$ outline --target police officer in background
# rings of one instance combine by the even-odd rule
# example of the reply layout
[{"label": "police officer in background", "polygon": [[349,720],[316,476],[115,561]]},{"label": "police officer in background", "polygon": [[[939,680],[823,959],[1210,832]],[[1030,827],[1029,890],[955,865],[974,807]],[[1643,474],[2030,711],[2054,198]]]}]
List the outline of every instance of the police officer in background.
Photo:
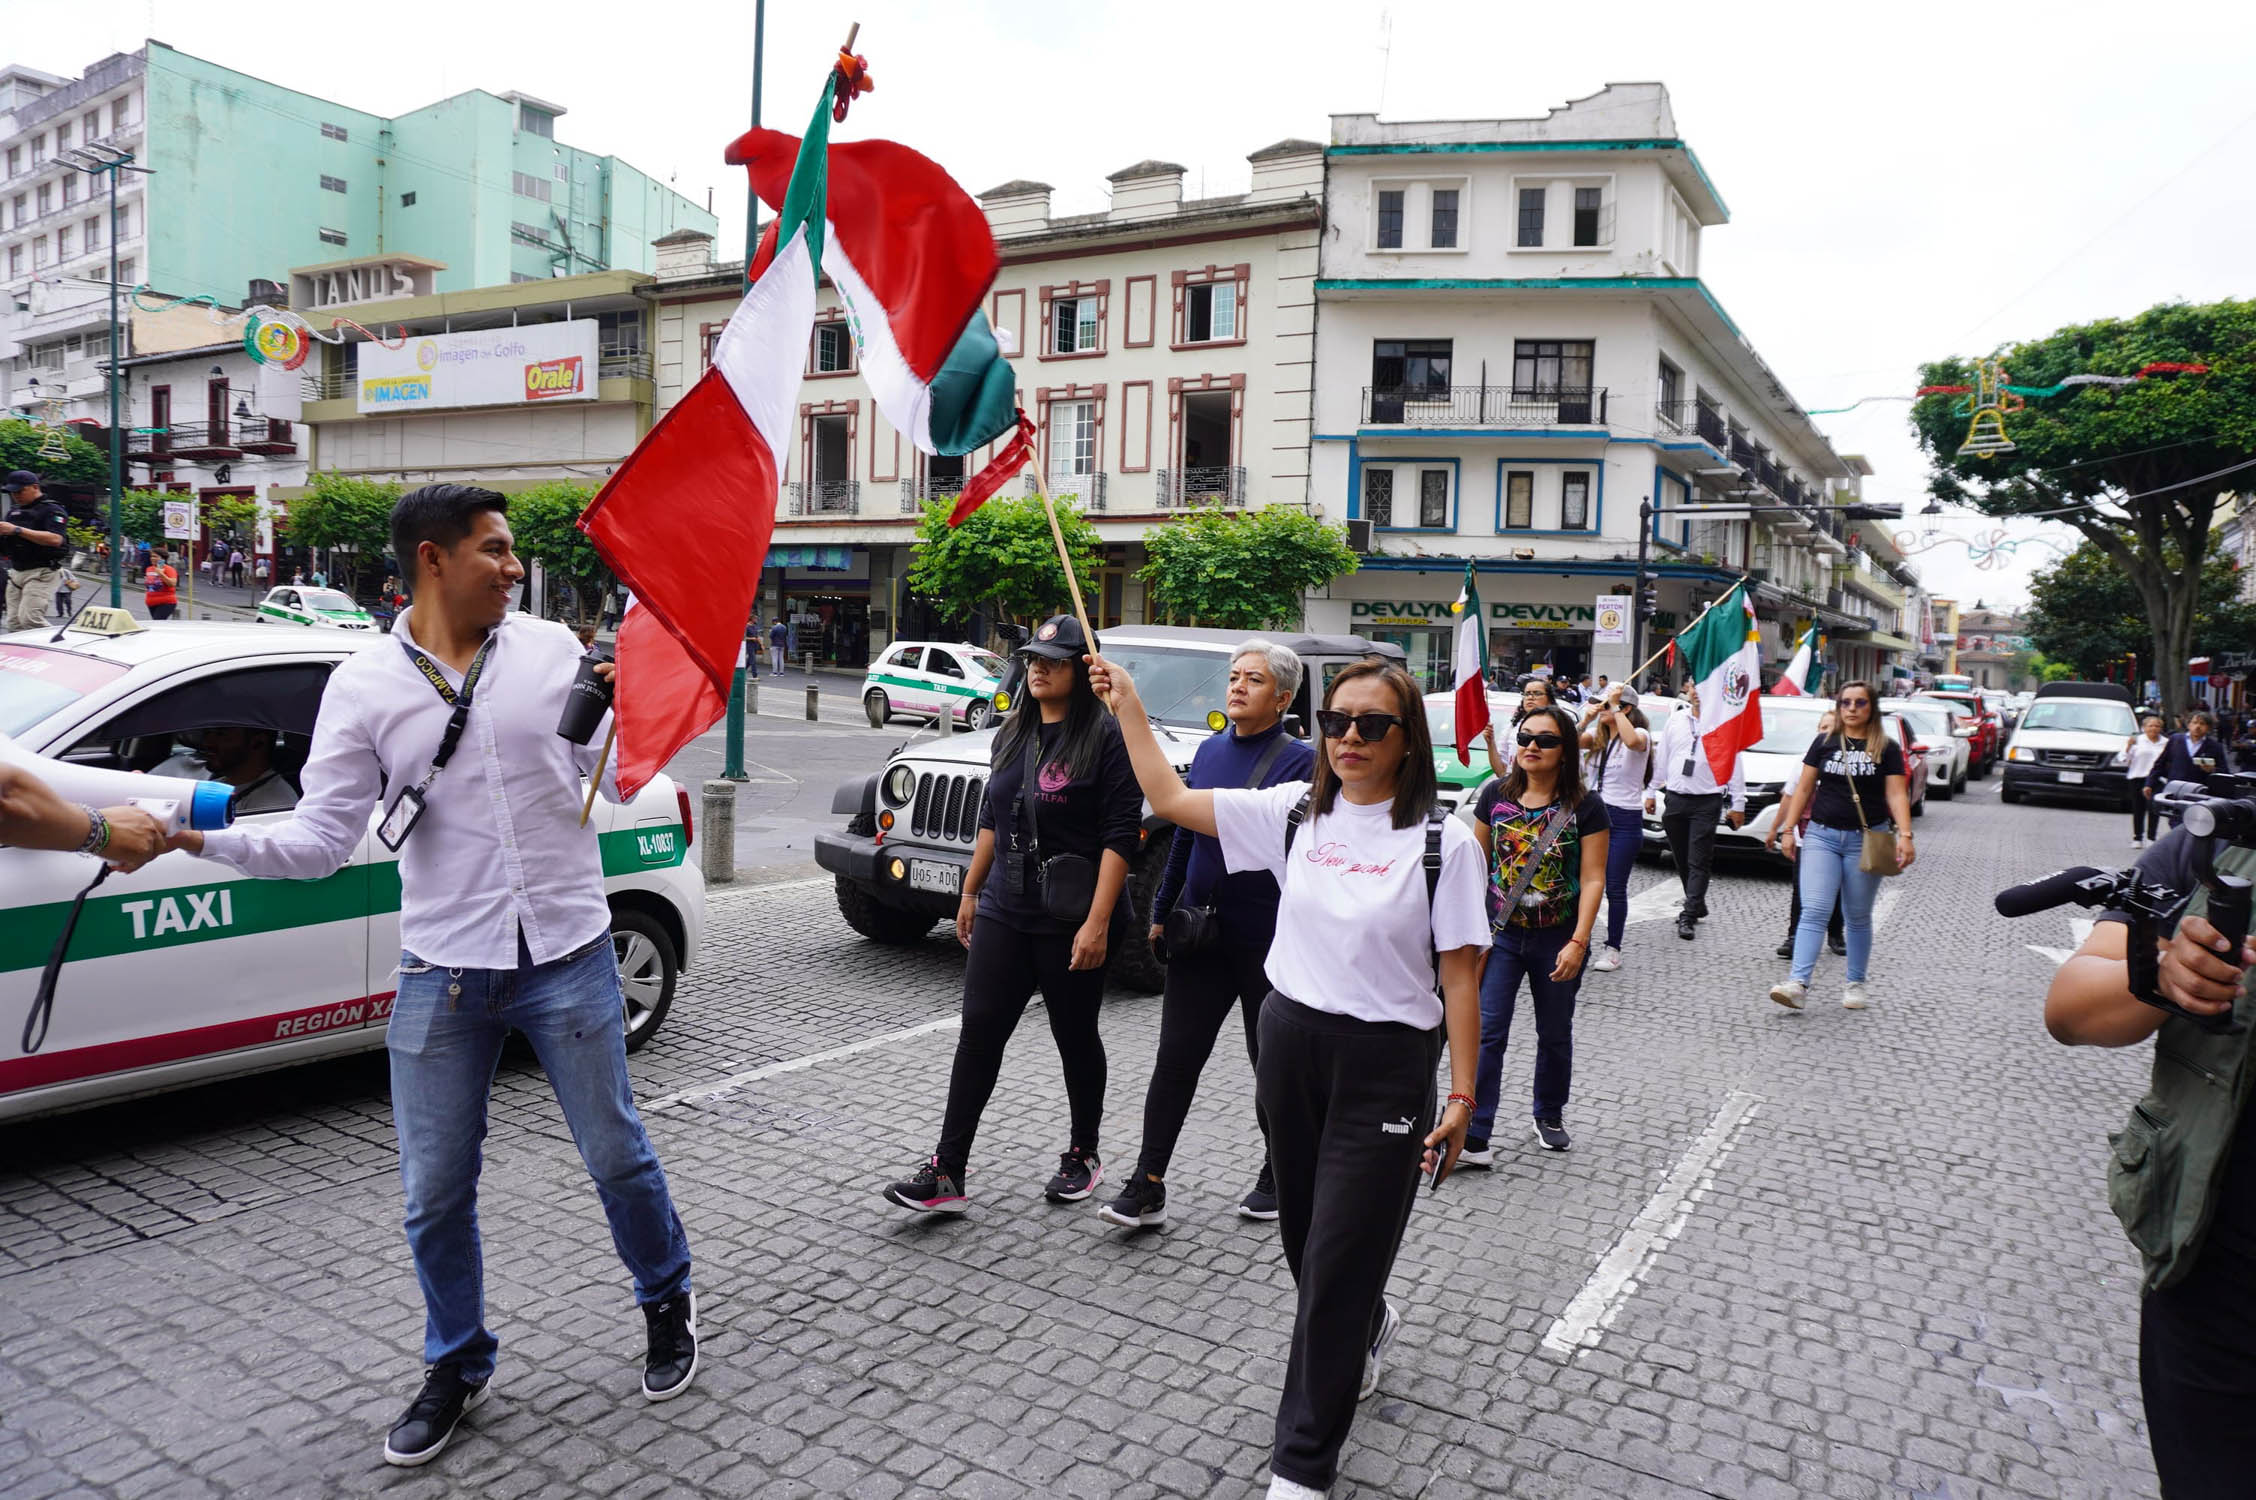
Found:
[{"label": "police officer in background", "polygon": [[15,470],[0,481],[0,492],[7,495],[8,515],[0,524],[0,544],[10,563],[5,596],[5,628],[11,630],[40,627],[52,606],[67,555],[66,514],[61,503],[43,498],[39,475],[27,470]]},{"label": "police officer in background", "polygon": [[[2246,973],[2256,961],[2256,943],[2234,952],[2205,917],[2205,895],[2198,893],[2172,935],[2161,944],[2159,987],[2164,996],[2198,1017],[2237,1012],[2243,1030],[2223,1035],[2139,1001],[2129,991],[2127,913],[2106,911],[2082,946],[2058,970],[2045,1000],[2046,1029],[2062,1044],[2124,1047],[2156,1039],[2151,1089],[2113,1140],[2109,1199],[2144,1258],[2140,1338],[2140,1378],[2152,1451],[2165,1500],[2241,1500],[2256,1475],[2256,1111],[2249,1108],[2256,1003],[2248,998]],[[2143,876],[2176,890],[2195,889],[2189,836],[2177,828],[2155,843],[2138,863]],[[2256,852],[2227,847],[2216,860],[2224,874],[2256,875]]]},{"label": "police officer in background", "polygon": [[[1164,1179],[1205,1064],[1233,1004],[1242,1016],[1249,1059],[1258,1058],[1258,1014],[1269,987],[1264,967],[1276,924],[1280,888],[1266,871],[1227,873],[1219,842],[1211,835],[1179,831],[1152,905],[1151,939],[1168,963],[1157,1054],[1145,1104],[1142,1156],[1120,1196],[1099,1210],[1100,1218],[1131,1229],[1162,1224],[1167,1216]],[[1282,721],[1304,674],[1298,655],[1276,642],[1255,638],[1241,644],[1232,657],[1224,712],[1230,725],[1198,746],[1186,784],[1194,788],[1261,788],[1310,779],[1314,748],[1288,733]],[[1257,1181],[1240,1202],[1241,1217],[1268,1222],[1279,1217],[1274,1174],[1265,1150]]]}]

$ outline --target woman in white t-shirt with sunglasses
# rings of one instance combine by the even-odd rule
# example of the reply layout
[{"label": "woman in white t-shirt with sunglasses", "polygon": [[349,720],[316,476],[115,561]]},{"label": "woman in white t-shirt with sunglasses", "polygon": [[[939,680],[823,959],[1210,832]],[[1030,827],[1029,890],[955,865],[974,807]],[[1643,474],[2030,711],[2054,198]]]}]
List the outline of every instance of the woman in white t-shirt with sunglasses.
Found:
[{"label": "woman in white t-shirt with sunglasses", "polygon": [[[1284,1250],[1299,1292],[1272,1457],[1271,1497],[1305,1500],[1330,1488],[1358,1400],[1375,1390],[1382,1357],[1400,1321],[1383,1294],[1424,1167],[1443,1180],[1461,1150],[1471,1115],[1480,1037],[1479,964],[1489,945],[1483,856],[1470,829],[1437,809],[1433,754],[1419,688],[1401,668],[1371,658],[1344,669],[1330,684],[1317,719],[1323,740],[1312,787],[1290,784],[1259,790],[1188,790],[1167,761],[1127,673],[1092,657],[1091,684],[1116,712],[1137,778],[1156,815],[1180,828],[1217,837],[1229,871],[1264,870],[1278,878],[1282,899],[1265,973],[1273,987],[1260,1014],[1256,1097],[1268,1123]],[[1446,1024],[1452,1086],[1438,1125],[1435,1119],[1435,1074]],[[1429,894],[1428,847],[1439,852]]]}]

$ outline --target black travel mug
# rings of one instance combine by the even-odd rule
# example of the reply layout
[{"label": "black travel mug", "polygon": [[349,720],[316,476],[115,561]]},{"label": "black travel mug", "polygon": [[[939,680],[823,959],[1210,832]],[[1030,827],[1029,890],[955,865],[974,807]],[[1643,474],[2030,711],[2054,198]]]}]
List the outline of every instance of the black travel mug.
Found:
[{"label": "black travel mug", "polygon": [[559,736],[579,745],[589,744],[603,716],[611,707],[613,699],[613,683],[608,679],[598,676],[595,669],[601,664],[598,658],[587,656],[580,659],[557,729]]}]

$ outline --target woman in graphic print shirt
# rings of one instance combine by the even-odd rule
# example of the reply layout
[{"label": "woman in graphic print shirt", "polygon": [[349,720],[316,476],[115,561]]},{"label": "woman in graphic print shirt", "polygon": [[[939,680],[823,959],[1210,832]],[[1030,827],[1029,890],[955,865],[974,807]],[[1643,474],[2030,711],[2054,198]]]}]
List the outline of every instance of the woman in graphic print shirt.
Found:
[{"label": "woman in graphic print shirt", "polygon": [[[1372,1393],[1400,1315],[1382,1296],[1425,1163],[1445,1177],[1461,1148],[1470,1114],[1479,1035],[1478,968],[1488,939],[1481,854],[1472,832],[1455,817],[1438,820],[1443,864],[1430,906],[1424,859],[1436,791],[1430,739],[1418,686],[1399,667],[1368,659],[1338,674],[1317,717],[1323,744],[1312,788],[1289,785],[1260,790],[1188,790],[1170,766],[1126,672],[1096,658],[1091,682],[1113,707],[1138,780],[1156,815],[1190,832],[1216,836],[1229,871],[1267,870],[1281,885],[1277,927],[1265,970],[1273,988],[1260,1012],[1256,1098],[1269,1123],[1283,1246],[1298,1287],[1298,1305],[1276,1425],[1270,1496],[1301,1500],[1329,1489],[1358,1399]],[[1436,1125],[1434,1074],[1447,1024],[1452,1092]],[[1286,852],[1293,811],[1305,795],[1309,812]]]},{"label": "woman in graphic print shirt", "polygon": [[[1521,979],[1528,981],[1537,1034],[1532,1113],[1535,1133],[1546,1150],[1565,1151],[1571,1142],[1562,1120],[1571,1084],[1573,1011],[1607,873],[1610,839],[1607,806],[1583,787],[1574,718],[1563,708],[1538,708],[1521,719],[1516,734],[1516,756],[1506,776],[1485,786],[1477,802],[1478,836],[1489,857],[1493,949],[1481,984],[1482,1038],[1474,1114],[1462,1159],[1467,1166],[1488,1168],[1494,1159],[1490,1141],[1501,1085],[1501,1068]],[[1558,834],[1545,845],[1555,818]]]}]

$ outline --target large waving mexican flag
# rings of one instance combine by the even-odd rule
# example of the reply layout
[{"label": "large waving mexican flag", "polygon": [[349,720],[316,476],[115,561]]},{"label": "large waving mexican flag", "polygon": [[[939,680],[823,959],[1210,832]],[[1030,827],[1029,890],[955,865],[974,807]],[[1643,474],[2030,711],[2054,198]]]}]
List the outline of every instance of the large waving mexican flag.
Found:
[{"label": "large waving mexican flag", "polygon": [[1696,730],[1717,782],[1728,781],[1735,756],[1762,738],[1759,633],[1752,604],[1742,580],[1675,639],[1678,654],[1699,695]]}]

